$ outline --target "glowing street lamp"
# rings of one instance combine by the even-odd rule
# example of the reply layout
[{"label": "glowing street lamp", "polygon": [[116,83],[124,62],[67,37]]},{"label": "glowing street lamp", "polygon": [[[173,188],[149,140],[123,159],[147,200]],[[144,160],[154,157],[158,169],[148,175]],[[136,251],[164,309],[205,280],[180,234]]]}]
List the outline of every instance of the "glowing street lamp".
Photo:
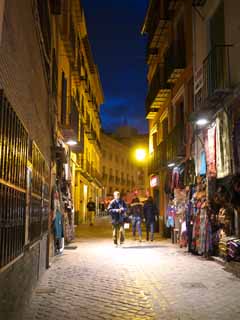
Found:
[{"label": "glowing street lamp", "polygon": [[136,149],[135,154],[137,160],[140,161],[144,161],[146,157],[146,150],[142,149]]},{"label": "glowing street lamp", "polygon": [[66,143],[67,145],[72,146],[76,145],[77,143],[77,141],[73,140],[68,140]]},{"label": "glowing street lamp", "polygon": [[209,122],[209,120],[205,118],[201,118],[197,120],[196,123],[198,126],[204,126],[208,124]]}]

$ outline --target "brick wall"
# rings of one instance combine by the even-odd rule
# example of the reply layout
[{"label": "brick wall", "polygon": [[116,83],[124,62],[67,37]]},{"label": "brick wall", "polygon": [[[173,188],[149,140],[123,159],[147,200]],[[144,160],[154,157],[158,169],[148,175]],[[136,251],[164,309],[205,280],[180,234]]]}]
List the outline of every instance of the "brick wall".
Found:
[{"label": "brick wall", "polygon": [[5,271],[0,273],[0,319],[3,320],[20,319],[20,313],[24,306],[27,302],[31,292],[35,285],[38,279],[39,261],[40,243],[37,243],[31,250],[25,252],[24,256],[12,265]]},{"label": "brick wall", "polygon": [[45,79],[41,53],[40,51],[38,35],[36,29],[36,24],[32,8],[32,0],[7,0],[5,5],[2,40],[0,47],[0,86],[4,91],[10,103],[14,108],[20,118],[28,131],[31,138],[35,140],[38,146],[44,155],[46,159],[50,159],[50,128],[47,84]]},{"label": "brick wall", "polygon": [[[33,0],[6,0],[4,10],[2,36],[0,46],[0,88],[2,88],[8,100],[18,115],[28,132],[30,137],[36,142],[48,163],[50,160],[50,152],[51,136],[49,112],[48,100],[49,100],[46,80],[43,67],[38,34],[36,30],[36,23],[32,7]],[[18,315],[15,319],[20,319],[19,311],[24,303],[27,300],[39,277],[44,271],[46,264],[46,239],[43,239],[30,249],[25,250],[24,256],[5,270],[0,272],[0,319],[11,319],[13,314]]]}]

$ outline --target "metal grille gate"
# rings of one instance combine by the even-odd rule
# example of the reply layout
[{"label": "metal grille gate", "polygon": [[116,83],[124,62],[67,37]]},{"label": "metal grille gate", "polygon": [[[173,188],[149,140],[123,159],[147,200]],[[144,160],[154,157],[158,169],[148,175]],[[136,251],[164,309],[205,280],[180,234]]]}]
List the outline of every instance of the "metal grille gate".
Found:
[{"label": "metal grille gate", "polygon": [[35,143],[33,143],[32,148],[32,188],[31,197],[29,229],[29,239],[31,242],[35,240],[40,237],[42,233],[46,232],[48,229],[49,195],[49,185],[48,181],[49,177],[49,169],[46,164],[45,160]]},{"label": "metal grille gate", "polygon": [[4,95],[2,89],[0,92],[0,268],[6,265],[23,252],[25,237],[25,221],[26,199],[26,171],[27,161],[28,135],[20,120]]},{"label": "metal grille gate", "polygon": [[0,269],[8,264],[23,253],[25,242],[26,212],[27,184],[27,166],[28,156],[32,163],[32,185],[30,189],[29,234],[29,242],[33,242],[38,239],[44,233],[48,231],[49,201],[49,179],[50,171],[43,156],[34,142],[31,149],[28,134],[17,115],[9,103],[4,94],[3,90],[0,90]]}]

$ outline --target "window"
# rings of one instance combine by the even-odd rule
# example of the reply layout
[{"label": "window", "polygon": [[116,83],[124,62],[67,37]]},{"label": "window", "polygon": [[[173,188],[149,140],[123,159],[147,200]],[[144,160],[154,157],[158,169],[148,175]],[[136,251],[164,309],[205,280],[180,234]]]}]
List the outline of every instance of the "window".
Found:
[{"label": "window", "polygon": [[65,74],[66,73],[62,72],[62,88],[61,105],[61,123],[65,125],[66,124],[67,112],[67,79],[65,78]]},{"label": "window", "polygon": [[168,118],[165,118],[162,123],[162,138],[163,142],[167,137],[168,133]]},{"label": "window", "polygon": [[57,97],[58,89],[58,68],[56,58],[56,52],[54,47],[53,51],[52,64],[52,93],[55,98]]}]

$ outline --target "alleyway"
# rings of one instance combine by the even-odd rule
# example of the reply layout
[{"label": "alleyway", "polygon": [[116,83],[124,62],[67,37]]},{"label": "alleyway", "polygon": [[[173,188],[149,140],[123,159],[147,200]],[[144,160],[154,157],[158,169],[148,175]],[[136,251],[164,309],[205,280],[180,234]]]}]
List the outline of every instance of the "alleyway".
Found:
[{"label": "alleyway", "polygon": [[108,319],[160,319],[169,320],[179,319],[183,320],[194,319],[214,319],[223,320],[240,318],[240,306],[239,302],[240,286],[240,280],[231,274],[223,270],[222,266],[212,261],[207,261],[188,254],[166,241],[157,240],[152,243],[145,242],[140,243],[129,240],[120,248],[114,248],[110,238],[110,224],[103,218],[95,227],[82,227],[78,231],[81,236],[78,241],[70,246],[76,245],[77,249],[65,250],[64,254],[56,258],[51,267],[46,273],[33,295],[31,303],[23,318],[24,320],[43,319],[53,320]]}]

